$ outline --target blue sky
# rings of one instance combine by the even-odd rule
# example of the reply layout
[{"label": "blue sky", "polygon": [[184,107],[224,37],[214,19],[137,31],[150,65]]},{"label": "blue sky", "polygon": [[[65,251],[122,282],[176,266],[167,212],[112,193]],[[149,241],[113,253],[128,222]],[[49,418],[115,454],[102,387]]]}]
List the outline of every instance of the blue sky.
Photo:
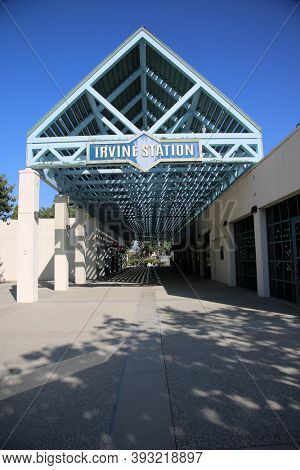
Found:
[{"label": "blue sky", "polygon": [[[25,167],[25,144],[27,131],[61,98],[61,94],[24,39],[20,30],[37,53],[63,92],[66,93],[126,38],[142,25],[172,48],[232,100],[250,75],[250,79],[237,97],[236,103],[263,127],[264,147],[266,153],[291,131],[300,120],[300,64],[299,55],[300,33],[300,5],[283,28],[285,21],[299,0],[253,0],[249,2],[238,0],[215,0],[211,2],[203,0],[185,2],[174,0],[131,1],[71,0],[0,0],[0,62],[1,66],[0,85],[0,134],[1,140],[0,173],[6,173],[10,182],[17,185],[18,170]],[[49,205],[52,201],[55,192],[42,183],[40,205]],[[14,19],[16,26],[1,4],[5,5]],[[265,51],[266,53],[258,67],[254,70]]]}]

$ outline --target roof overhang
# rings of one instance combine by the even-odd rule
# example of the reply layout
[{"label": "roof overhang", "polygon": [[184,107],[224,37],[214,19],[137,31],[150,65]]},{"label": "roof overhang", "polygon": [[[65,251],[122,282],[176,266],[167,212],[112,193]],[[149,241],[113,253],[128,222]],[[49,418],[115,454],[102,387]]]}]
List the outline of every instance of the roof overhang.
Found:
[{"label": "roof overhang", "polygon": [[[27,142],[27,166],[37,169],[45,181],[60,192],[69,195],[74,202],[85,205],[90,212],[95,209],[104,211],[113,206],[118,208],[118,216],[134,231],[136,238],[172,238],[173,234],[205,208],[237,178],[262,157],[262,139],[260,127],[231,101],[165,45],[145,29],[140,28],[86,77],[41,120],[29,132]],[[113,148],[122,145],[126,147],[143,137],[159,143],[164,150],[152,164],[142,168],[135,159],[128,160],[119,157],[90,162],[88,152],[91,147],[109,145]],[[196,140],[201,150],[201,157],[192,159],[186,154],[172,155],[165,153],[172,142],[190,142]]]}]

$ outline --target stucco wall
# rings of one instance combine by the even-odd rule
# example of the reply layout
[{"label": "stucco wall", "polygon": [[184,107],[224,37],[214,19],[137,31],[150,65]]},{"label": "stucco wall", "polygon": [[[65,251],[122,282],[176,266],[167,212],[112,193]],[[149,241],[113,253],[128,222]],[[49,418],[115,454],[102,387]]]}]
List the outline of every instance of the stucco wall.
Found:
[{"label": "stucco wall", "polygon": [[[232,223],[251,214],[251,207],[265,208],[300,191],[300,127],[298,127],[262,160],[245,175],[243,176],[204,212],[198,219],[198,227],[200,234],[210,230],[211,234],[211,249],[212,279],[228,283],[231,259],[229,255],[230,245],[230,230],[232,234]],[[220,259],[220,245],[224,245],[224,260]],[[222,225],[227,220],[227,226]]]},{"label": "stucco wall", "polygon": [[18,224],[16,220],[12,220],[9,225],[6,222],[0,221],[0,281],[9,280],[16,280],[17,266],[17,226]]},{"label": "stucco wall", "polygon": [[[18,220],[11,220],[9,224],[5,222],[0,221],[0,281],[15,281],[17,277],[17,242]],[[55,223],[54,219],[40,219],[39,222],[38,258],[39,280],[54,280],[54,249]],[[74,278],[74,230],[72,229],[75,219],[71,217],[70,222],[71,227],[70,238],[70,249],[68,255],[70,271],[70,278]]]},{"label": "stucco wall", "polygon": [[[0,282],[7,281],[16,281],[17,277],[17,250],[18,220],[11,220],[9,224],[5,222],[0,221]],[[39,219],[38,234],[38,268],[39,280],[44,281],[53,281],[54,277],[55,228],[55,219]],[[96,241],[95,236],[97,232],[97,238],[104,242],[118,242],[123,243],[121,239],[117,240],[110,235],[111,231],[107,225],[102,225],[100,229],[94,229],[96,232],[92,231],[92,227],[85,227],[88,233],[87,238],[87,254],[86,258],[88,279],[95,278]],[[69,263],[69,279],[74,282],[75,274],[75,218],[70,218],[69,223],[71,230],[69,234],[69,249],[67,254]],[[103,264],[104,262],[104,254],[103,256]]]}]

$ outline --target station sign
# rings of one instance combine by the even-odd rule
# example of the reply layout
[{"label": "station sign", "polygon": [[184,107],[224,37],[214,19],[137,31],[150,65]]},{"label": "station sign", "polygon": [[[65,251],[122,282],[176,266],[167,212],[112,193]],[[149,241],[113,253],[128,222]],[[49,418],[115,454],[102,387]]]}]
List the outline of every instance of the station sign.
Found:
[{"label": "station sign", "polygon": [[202,161],[202,147],[199,139],[158,139],[143,132],[139,135],[128,141],[115,141],[113,140],[87,144],[87,164],[97,165],[115,163],[128,163],[133,165],[143,171],[147,171],[151,168],[159,163],[164,162],[170,163],[175,162],[197,161],[198,162]]}]

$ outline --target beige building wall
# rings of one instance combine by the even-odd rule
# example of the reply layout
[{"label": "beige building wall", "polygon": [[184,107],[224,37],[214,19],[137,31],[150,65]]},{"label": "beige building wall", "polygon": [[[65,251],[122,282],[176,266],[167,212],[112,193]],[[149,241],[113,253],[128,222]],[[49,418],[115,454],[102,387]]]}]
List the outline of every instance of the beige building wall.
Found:
[{"label": "beige building wall", "polygon": [[[16,281],[17,277],[17,250],[18,220],[10,220],[10,223],[0,221],[0,282],[9,281]],[[51,219],[39,219],[38,234],[38,270],[39,280],[44,281],[53,281],[54,277],[55,228],[55,218]],[[87,275],[88,279],[96,279],[96,252],[97,248],[96,235],[101,243],[118,241],[109,235],[109,227],[105,226],[100,228],[95,226],[95,234],[87,227],[86,233],[87,235]],[[69,234],[69,250],[68,254],[69,268],[69,275],[70,281],[75,281],[75,218],[70,218],[69,223],[71,230]],[[99,262],[103,261],[103,270],[99,273],[104,275],[104,248],[103,255]],[[91,243],[91,237],[94,241]]]},{"label": "beige building wall", "polygon": [[9,224],[0,220],[0,282],[11,280],[16,280],[17,276],[17,230],[18,222],[15,220],[11,220]]},{"label": "beige building wall", "polygon": [[[16,281],[17,277],[17,244],[18,220],[11,220],[9,223],[0,221],[0,282],[7,281]],[[40,219],[38,230],[38,268],[39,280],[54,280],[54,250],[55,228],[55,219]],[[73,226],[76,219],[70,218],[71,233],[69,234],[70,238],[70,250],[68,255],[70,270],[70,279],[74,280],[74,253],[75,239]]]},{"label": "beige building wall", "polygon": [[[237,181],[198,218],[198,225],[199,233],[204,233],[210,230],[211,236],[211,271],[212,279],[225,283],[229,283],[231,258],[230,257],[230,224],[235,222],[251,214],[251,208],[256,205],[258,209],[265,208],[293,195],[300,192],[300,127],[298,127],[254,167]],[[223,244],[224,250],[224,260],[220,260],[220,248]],[[227,220],[227,226],[222,225]]]}]

